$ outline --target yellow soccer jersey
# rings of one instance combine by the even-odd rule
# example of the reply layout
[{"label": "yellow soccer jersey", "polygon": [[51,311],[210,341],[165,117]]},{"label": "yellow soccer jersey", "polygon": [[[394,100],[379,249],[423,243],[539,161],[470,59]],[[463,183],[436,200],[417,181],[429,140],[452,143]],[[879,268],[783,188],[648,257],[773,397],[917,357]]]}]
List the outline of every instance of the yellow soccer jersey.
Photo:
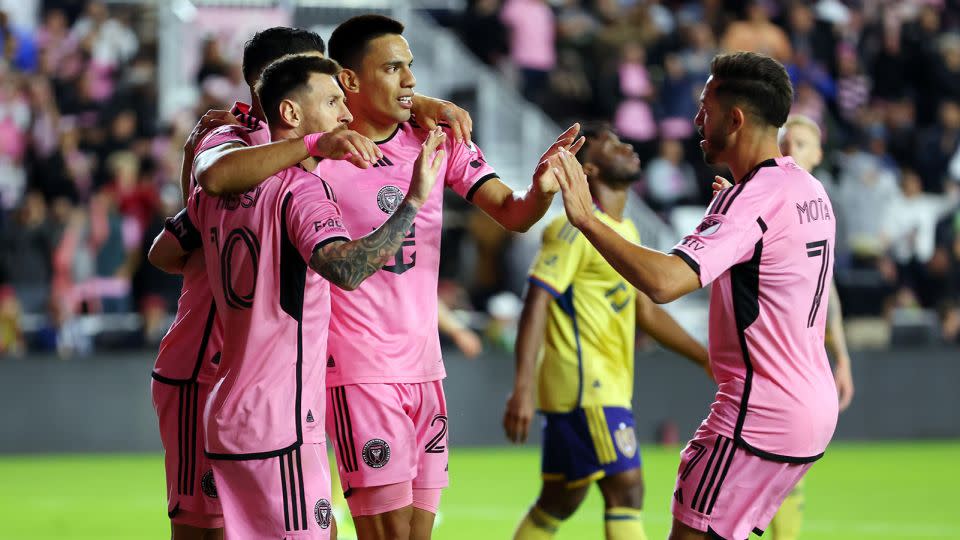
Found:
[{"label": "yellow soccer jersey", "polygon": [[[538,408],[546,412],[567,412],[579,407],[606,406],[631,407],[633,384],[636,306],[636,291],[605,260],[564,215],[555,219],[544,232],[541,249],[529,273],[530,285],[543,287],[555,297],[549,308],[543,353],[538,365]],[[601,220],[628,240],[639,243],[640,236],[633,222],[628,219],[618,222],[598,209],[594,212]]]}]

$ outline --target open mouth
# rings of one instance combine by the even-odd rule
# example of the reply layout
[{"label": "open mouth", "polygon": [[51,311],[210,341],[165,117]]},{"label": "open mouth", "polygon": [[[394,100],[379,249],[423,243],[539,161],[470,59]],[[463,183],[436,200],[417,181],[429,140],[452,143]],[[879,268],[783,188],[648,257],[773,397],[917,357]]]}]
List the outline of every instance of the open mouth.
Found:
[{"label": "open mouth", "polygon": [[413,96],[402,96],[404,97],[399,97],[397,101],[398,101],[403,108],[408,109],[412,108],[413,102],[412,103]]}]

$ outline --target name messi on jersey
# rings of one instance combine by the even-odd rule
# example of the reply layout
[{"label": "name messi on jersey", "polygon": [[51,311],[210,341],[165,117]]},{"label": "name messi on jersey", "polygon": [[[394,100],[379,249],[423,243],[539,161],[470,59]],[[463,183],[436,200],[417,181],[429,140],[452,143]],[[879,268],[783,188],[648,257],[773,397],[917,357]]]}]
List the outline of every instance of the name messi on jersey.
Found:
[{"label": "name messi on jersey", "polygon": [[258,186],[242,194],[226,194],[222,195],[217,198],[217,209],[232,211],[240,208],[251,208],[256,206],[262,192],[262,187]]},{"label": "name messi on jersey", "polygon": [[832,220],[829,205],[823,198],[811,199],[813,200],[795,203],[799,221],[800,224],[809,223],[813,221],[824,220]]}]

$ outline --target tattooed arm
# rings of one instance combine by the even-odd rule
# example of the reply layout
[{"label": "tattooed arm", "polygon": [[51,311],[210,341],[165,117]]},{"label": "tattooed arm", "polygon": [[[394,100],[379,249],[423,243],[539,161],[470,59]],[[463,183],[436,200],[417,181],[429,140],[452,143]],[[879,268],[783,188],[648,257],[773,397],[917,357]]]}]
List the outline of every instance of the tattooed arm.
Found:
[{"label": "tattooed arm", "polygon": [[332,283],[345,290],[355,290],[361,283],[393,258],[409,231],[420,205],[405,199],[390,218],[379,228],[365,237],[349,242],[333,242],[315,251],[310,260],[311,268]]},{"label": "tattooed arm", "polygon": [[442,130],[438,128],[431,132],[422,145],[421,152],[414,165],[414,170],[408,193],[398,208],[382,226],[364,237],[348,242],[332,242],[314,251],[310,260],[311,268],[332,283],[345,290],[354,290],[367,278],[392,259],[410,230],[417,212],[430,195],[436,180],[445,152],[438,147],[446,140]]}]

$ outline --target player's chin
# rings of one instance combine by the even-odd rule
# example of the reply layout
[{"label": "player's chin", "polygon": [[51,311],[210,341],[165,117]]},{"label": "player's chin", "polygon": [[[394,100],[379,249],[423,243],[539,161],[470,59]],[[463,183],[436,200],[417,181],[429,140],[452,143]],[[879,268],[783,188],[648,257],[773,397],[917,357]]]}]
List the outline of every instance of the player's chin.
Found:
[{"label": "player's chin", "polygon": [[393,117],[396,122],[401,123],[406,122],[410,120],[412,115],[412,111],[410,109],[398,108],[393,111]]}]

